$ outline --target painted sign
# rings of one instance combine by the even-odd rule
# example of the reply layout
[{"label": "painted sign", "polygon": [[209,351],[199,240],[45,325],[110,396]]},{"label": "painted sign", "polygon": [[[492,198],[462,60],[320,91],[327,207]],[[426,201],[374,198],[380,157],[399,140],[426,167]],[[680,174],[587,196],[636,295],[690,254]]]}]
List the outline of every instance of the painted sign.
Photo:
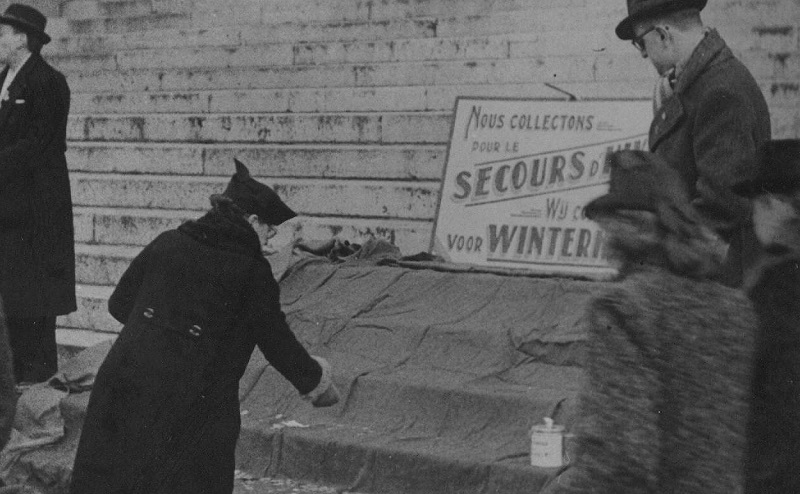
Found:
[{"label": "painted sign", "polygon": [[610,152],[622,149],[647,149],[647,132],[652,116],[650,101],[563,101],[520,99],[461,98],[457,99],[431,247],[431,251],[449,261],[487,267],[531,270],[541,274],[583,276],[593,278],[607,277],[614,272],[606,258],[603,232],[582,214],[585,204],[608,191],[609,172],[604,157]]}]

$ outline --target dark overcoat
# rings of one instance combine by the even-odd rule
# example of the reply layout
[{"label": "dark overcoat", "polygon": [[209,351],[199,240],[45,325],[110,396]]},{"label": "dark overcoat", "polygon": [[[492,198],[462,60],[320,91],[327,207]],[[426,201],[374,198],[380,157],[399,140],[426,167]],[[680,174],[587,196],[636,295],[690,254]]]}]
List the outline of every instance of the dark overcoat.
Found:
[{"label": "dark overcoat", "polygon": [[748,433],[747,494],[793,493],[800,492],[800,257],[795,256],[770,262],[758,269],[757,281],[748,288],[759,320],[759,331],[757,336],[753,388],[753,407]]},{"label": "dark overcoat", "polygon": [[[74,237],[71,194],[66,159],[66,129],[71,93],[63,75],[51,67],[38,54],[33,54],[21,68],[8,89],[8,99],[0,103],[0,291],[8,317],[39,317],[65,314],[76,310]],[[0,84],[5,80],[8,68],[0,74]]]},{"label": "dark overcoat", "polygon": [[240,426],[238,384],[256,344],[271,364],[304,395],[320,383],[322,368],[299,343],[288,326],[279,303],[279,288],[267,260],[263,257],[255,231],[241,218],[233,219],[213,211],[202,218],[160,235],[134,259],[110,298],[108,311],[125,325],[98,372],[78,448],[70,491],[74,494],[176,494],[183,493],[230,494],[233,488],[234,454]]},{"label": "dark overcoat", "polygon": [[590,326],[586,389],[580,399],[581,427],[577,432],[575,464],[545,492],[601,494],[636,493],[727,494],[740,493],[743,485],[743,468],[755,322],[752,307],[743,293],[715,282],[695,280],[673,274],[656,266],[637,267],[620,282],[592,301],[588,315]]},{"label": "dark overcoat", "polygon": [[649,143],[651,150],[664,158],[678,170],[688,185],[695,207],[731,245],[727,262],[721,280],[732,286],[740,286],[746,266],[754,260],[757,249],[757,243],[749,225],[749,203],[729,191],[732,185],[754,176],[757,172],[754,158],[756,148],[771,137],[770,117],[765,99],[756,81],[744,65],[736,58],[716,31],[711,30],[697,47],[676,81],[673,95],[665,100],[655,116],[650,128]]}]

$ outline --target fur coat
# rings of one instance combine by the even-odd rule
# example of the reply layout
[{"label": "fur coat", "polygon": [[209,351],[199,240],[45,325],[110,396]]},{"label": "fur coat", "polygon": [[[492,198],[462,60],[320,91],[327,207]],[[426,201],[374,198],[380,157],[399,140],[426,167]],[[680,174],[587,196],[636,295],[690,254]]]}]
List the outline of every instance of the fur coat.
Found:
[{"label": "fur coat", "polygon": [[741,492],[743,481],[742,467],[745,448],[745,434],[755,321],[751,307],[744,294],[714,282],[693,280],[675,275],[660,267],[643,265],[635,268],[593,301],[589,309],[589,348],[586,386],[580,401],[581,421],[577,431],[576,457],[573,464],[546,492],[570,493],[733,494]]}]

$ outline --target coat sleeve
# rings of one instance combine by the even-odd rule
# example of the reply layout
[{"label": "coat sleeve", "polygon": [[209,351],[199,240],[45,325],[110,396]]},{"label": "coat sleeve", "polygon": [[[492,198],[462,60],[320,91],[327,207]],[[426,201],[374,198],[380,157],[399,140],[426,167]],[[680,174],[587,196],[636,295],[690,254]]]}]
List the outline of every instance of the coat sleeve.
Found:
[{"label": "coat sleeve", "polygon": [[133,308],[145,275],[147,264],[147,260],[151,252],[153,243],[146,247],[135,257],[121,277],[109,299],[108,304],[109,313],[120,323],[125,324]]},{"label": "coat sleeve", "polygon": [[271,365],[289,381],[300,393],[305,395],[315,389],[322,379],[322,368],[299,342],[289,327],[280,305],[280,296],[279,287],[272,273],[269,262],[259,262],[254,272],[250,290],[250,295],[246,309],[248,324],[253,332],[257,346]]},{"label": "coat sleeve", "polygon": [[755,165],[753,161],[757,144],[755,138],[757,124],[751,110],[753,106],[742,94],[735,91],[716,88],[705,97],[701,99],[696,115],[695,127],[694,152],[698,176],[695,186],[699,196],[695,201],[695,205],[704,217],[710,221],[713,228],[729,240],[728,235],[749,218],[749,202],[730,191],[732,185],[750,178],[755,174]]},{"label": "coat sleeve", "polygon": [[33,167],[45,165],[49,162],[43,159],[44,153],[56,151],[63,152],[66,147],[66,126],[70,100],[70,90],[63,75],[50,70],[40,77],[30,77],[26,79],[29,89],[30,120],[29,125],[20,139],[0,151],[0,182],[6,181],[11,177],[24,173]]}]

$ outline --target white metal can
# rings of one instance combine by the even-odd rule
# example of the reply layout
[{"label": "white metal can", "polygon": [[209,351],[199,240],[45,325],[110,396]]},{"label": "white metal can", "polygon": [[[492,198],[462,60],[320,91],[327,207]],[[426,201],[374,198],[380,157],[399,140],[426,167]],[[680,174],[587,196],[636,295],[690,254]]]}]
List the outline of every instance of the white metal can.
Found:
[{"label": "white metal can", "polygon": [[531,428],[531,450],[530,461],[532,466],[543,467],[559,467],[563,465],[564,438],[564,427],[559,425],[554,425],[553,420],[548,417],[544,417],[545,424],[536,425]]}]

